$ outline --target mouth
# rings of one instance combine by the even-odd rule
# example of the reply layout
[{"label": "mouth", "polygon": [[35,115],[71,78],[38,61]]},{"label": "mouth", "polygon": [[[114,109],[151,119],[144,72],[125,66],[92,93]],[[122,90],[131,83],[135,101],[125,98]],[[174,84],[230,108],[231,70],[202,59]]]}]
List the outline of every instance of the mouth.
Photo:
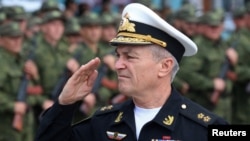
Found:
[{"label": "mouth", "polygon": [[118,79],[130,78],[128,76],[124,75],[118,75]]}]

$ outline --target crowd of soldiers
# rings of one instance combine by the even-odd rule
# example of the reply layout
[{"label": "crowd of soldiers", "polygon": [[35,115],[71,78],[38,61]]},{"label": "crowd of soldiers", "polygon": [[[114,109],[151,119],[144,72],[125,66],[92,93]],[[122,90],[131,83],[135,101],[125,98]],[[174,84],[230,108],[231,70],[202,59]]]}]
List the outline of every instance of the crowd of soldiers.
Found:
[{"label": "crowd of soldiers", "polygon": [[[57,1],[53,0],[49,0],[44,2],[39,10],[31,14],[26,12],[22,6],[9,6],[1,7],[0,12],[1,23],[0,28],[0,59],[1,70],[0,77],[0,114],[1,118],[0,127],[0,141],[32,141],[39,123],[39,115],[51,106],[56,100],[63,86],[72,73],[78,69],[83,64],[96,57],[100,57],[103,63],[100,67],[99,72],[98,80],[94,86],[93,92],[83,99],[79,104],[79,109],[76,113],[74,123],[90,115],[95,108],[112,103],[119,102],[119,100],[111,101],[118,94],[117,87],[117,82],[114,71],[114,64],[115,58],[113,48],[109,45],[109,41],[116,36],[117,24],[118,19],[116,15],[107,11],[100,14],[88,11],[78,16],[73,15],[70,8],[74,7],[75,3],[68,3],[65,12],[59,9]],[[19,93],[23,91],[24,95]]]},{"label": "crowd of soldiers", "polygon": [[229,39],[222,39],[222,33],[224,29],[224,24],[225,12],[221,9],[214,9],[206,12],[201,16],[197,17],[195,13],[195,7],[192,5],[187,3],[175,13],[174,17],[170,22],[181,31],[194,41],[198,47],[198,53],[193,57],[186,59],[184,58],[180,64],[183,69],[179,71],[174,81],[174,85],[186,96],[226,119],[229,123],[236,124],[250,124],[250,109],[247,107],[250,106],[250,93],[249,88],[250,76],[248,75],[250,71],[250,65],[247,60],[250,47],[249,48],[250,42],[249,38],[250,36],[250,2],[242,7],[238,7],[232,11],[232,18],[236,28],[234,32],[230,35]]},{"label": "crowd of soldiers", "polygon": [[[101,13],[97,13],[90,11],[83,12],[79,15],[75,15],[74,11],[76,4],[72,1],[68,2],[64,11],[59,9],[58,4],[55,0],[48,0],[44,2],[39,10],[33,13],[27,13],[22,6],[8,6],[0,8],[0,63],[1,67],[0,80],[0,114],[1,118],[0,125],[0,141],[32,141],[39,123],[39,115],[51,106],[56,100],[63,86],[72,73],[73,73],[83,64],[95,57],[101,57],[102,63],[99,68],[99,72],[98,77],[93,89],[92,93],[79,102],[79,110],[75,112],[75,122],[90,116],[95,109],[104,105],[118,103],[128,99],[118,92],[116,76],[114,65],[115,59],[114,48],[109,45],[109,41],[116,36],[119,18],[119,13],[115,14],[106,7]],[[195,16],[195,7],[189,4],[186,4],[172,16],[165,17],[167,21],[191,38],[198,46],[198,54],[188,59],[184,59],[180,64],[183,69],[178,72],[173,84],[186,96],[202,105],[208,109],[215,112],[226,119],[231,123],[238,124],[250,124],[250,118],[250,85],[249,64],[247,60],[250,49],[248,46],[250,42],[248,38],[250,35],[250,5],[236,9],[233,13],[233,18],[236,26],[236,30],[227,41],[221,40],[221,34],[223,30],[223,22],[224,14],[222,10],[212,10],[199,17]],[[26,94],[20,94],[21,91]]]}]

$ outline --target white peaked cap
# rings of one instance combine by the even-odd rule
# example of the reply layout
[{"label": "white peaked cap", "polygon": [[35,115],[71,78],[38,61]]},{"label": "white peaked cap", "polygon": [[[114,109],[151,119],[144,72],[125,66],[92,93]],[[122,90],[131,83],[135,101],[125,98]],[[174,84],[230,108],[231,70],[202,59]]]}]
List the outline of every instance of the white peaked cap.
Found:
[{"label": "white peaked cap", "polygon": [[191,56],[197,53],[198,50],[196,44],[192,40],[172,26],[163,19],[153,11],[149,8],[142,4],[138,3],[129,3],[123,10],[122,15],[122,19],[118,29],[118,33],[116,37],[110,41],[110,45],[117,46],[120,44],[142,45],[151,44],[157,44],[165,48],[175,57],[179,63],[183,55],[184,56]]}]

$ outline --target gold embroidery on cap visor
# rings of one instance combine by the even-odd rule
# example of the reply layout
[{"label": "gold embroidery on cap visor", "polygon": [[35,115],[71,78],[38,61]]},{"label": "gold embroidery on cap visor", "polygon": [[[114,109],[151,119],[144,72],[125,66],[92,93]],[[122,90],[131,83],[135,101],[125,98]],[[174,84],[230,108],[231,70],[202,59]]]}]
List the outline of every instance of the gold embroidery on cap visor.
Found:
[{"label": "gold embroidery on cap visor", "polygon": [[167,46],[167,43],[165,42],[152,37],[149,35],[144,35],[132,33],[123,32],[119,32],[121,33],[118,33],[117,37],[111,40],[110,42],[113,43],[118,43],[135,44],[150,44],[154,43],[160,45],[160,46],[165,47]]}]

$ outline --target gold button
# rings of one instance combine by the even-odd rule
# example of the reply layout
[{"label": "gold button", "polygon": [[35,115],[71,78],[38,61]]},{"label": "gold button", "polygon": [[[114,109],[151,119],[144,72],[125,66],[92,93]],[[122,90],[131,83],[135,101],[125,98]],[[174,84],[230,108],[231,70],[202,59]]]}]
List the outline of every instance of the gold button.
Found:
[{"label": "gold button", "polygon": [[182,109],[186,109],[187,108],[186,104],[182,104],[181,107]]}]

